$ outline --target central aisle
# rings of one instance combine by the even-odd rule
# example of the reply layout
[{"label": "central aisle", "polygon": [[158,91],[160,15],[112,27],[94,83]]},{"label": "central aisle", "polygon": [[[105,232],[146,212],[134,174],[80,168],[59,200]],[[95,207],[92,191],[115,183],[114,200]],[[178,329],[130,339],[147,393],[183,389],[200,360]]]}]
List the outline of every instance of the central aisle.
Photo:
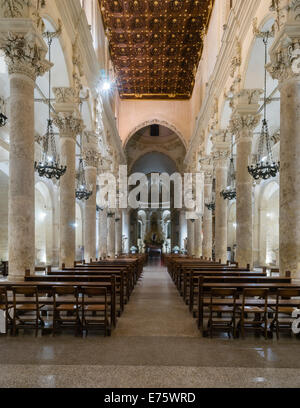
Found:
[{"label": "central aisle", "polygon": [[143,276],[136,287],[128,305],[126,305],[125,311],[118,323],[117,329],[113,333],[114,336],[141,336],[145,337],[152,336],[185,337],[199,337],[199,332],[197,329],[195,322],[181,298],[165,267],[161,266],[161,262],[160,258],[149,258],[149,263],[144,269]]},{"label": "central aisle", "polygon": [[225,336],[221,338],[203,338],[197,329],[196,322],[192,317],[169,276],[166,269],[160,265],[160,260],[151,260],[144,269],[143,276],[137,285],[111,337],[105,337],[92,332],[87,338],[75,337],[73,333],[56,336],[42,336],[22,335],[18,337],[0,336],[0,387],[98,387],[106,388],[149,387],[153,388],[166,387],[284,387],[300,387],[300,355],[299,340],[289,338],[278,341],[253,338],[230,340]]}]

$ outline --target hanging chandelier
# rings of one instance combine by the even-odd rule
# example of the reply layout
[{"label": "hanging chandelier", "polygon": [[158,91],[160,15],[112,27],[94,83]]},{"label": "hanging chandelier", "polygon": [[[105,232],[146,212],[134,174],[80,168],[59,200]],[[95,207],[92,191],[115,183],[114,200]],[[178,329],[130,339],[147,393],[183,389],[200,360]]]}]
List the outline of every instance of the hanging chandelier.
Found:
[{"label": "hanging chandelier", "polygon": [[79,171],[78,182],[76,192],[76,198],[79,200],[87,200],[92,196],[93,192],[87,185],[85,178],[85,175],[83,163],[83,159],[81,157],[79,164]]},{"label": "hanging chandelier", "polygon": [[215,211],[215,203],[213,202],[209,202],[211,203],[206,203],[205,205],[208,210],[211,211]]},{"label": "hanging chandelier", "polygon": [[267,71],[266,67],[267,63],[267,56],[268,46],[269,32],[266,33],[263,39],[265,50],[265,65],[264,88],[264,116],[262,124],[262,128],[259,141],[258,153],[257,160],[256,164],[248,166],[248,171],[251,176],[256,180],[265,180],[276,177],[280,170],[280,162],[275,162],[273,158],[270,140],[270,137],[267,119],[267,105],[268,101],[267,96]]},{"label": "hanging chandelier", "polygon": [[[0,110],[0,127],[4,127],[7,123],[8,119]],[[4,108],[4,101],[1,97],[0,99],[1,105],[3,105]]]},{"label": "hanging chandelier", "polygon": [[236,193],[236,180],[234,163],[233,150],[233,140],[232,138],[231,149],[231,156],[229,169],[228,176],[228,184],[227,182],[228,187],[220,193],[221,197],[223,197],[225,201],[226,200],[232,201],[232,200],[236,199],[237,194]]},{"label": "hanging chandelier", "polygon": [[[56,148],[55,135],[53,129],[53,123],[51,119],[51,68],[49,71],[48,108],[48,112],[47,129],[46,133],[42,138],[42,149],[43,149],[41,161],[35,163],[34,167],[36,172],[38,173],[40,177],[44,177],[50,179],[54,178],[58,180],[66,173],[67,167],[60,164],[60,159],[57,153]],[[59,30],[55,32],[48,32],[44,33],[44,37],[46,37],[48,45],[49,51],[49,61],[51,64],[51,47],[53,39],[57,37],[60,34],[61,30],[59,27]]]}]

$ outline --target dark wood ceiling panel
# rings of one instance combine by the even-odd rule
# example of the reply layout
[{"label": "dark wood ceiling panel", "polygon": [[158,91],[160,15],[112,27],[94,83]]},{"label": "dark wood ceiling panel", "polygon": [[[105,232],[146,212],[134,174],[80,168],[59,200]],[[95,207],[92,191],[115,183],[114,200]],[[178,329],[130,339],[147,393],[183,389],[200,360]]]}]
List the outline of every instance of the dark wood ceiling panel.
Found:
[{"label": "dark wood ceiling panel", "polygon": [[196,70],[202,53],[203,45],[203,36],[207,29],[213,5],[214,0],[99,0],[100,7],[110,44],[110,51],[116,74],[119,93],[121,98],[128,99],[190,99],[193,90]]}]

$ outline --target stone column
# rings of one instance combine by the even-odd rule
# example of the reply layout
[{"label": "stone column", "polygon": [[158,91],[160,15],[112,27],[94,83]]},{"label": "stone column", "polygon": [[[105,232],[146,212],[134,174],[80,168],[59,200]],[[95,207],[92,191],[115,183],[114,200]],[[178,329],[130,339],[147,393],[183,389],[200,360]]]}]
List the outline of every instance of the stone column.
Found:
[{"label": "stone column", "polygon": [[[98,152],[94,146],[90,145],[91,146],[85,146],[85,149],[83,155],[85,167],[85,176],[86,182],[89,187],[93,192],[92,196],[85,202],[84,211],[84,258],[88,263],[91,259],[95,261],[96,255],[96,192],[97,176],[98,156]],[[96,136],[90,133],[88,137],[90,139],[96,139]]]},{"label": "stone column", "polygon": [[180,249],[184,249],[185,245],[185,240],[187,237],[187,223],[186,216],[186,212],[184,209],[180,211],[180,244],[179,242]]},{"label": "stone column", "polygon": [[128,209],[124,210],[123,211],[123,226],[124,244],[124,253],[128,254],[129,253],[130,237],[130,210]]},{"label": "stone column", "polygon": [[[8,223],[9,227],[8,244],[9,280],[24,279],[26,269],[33,273],[35,265],[35,204],[34,181],[34,89],[37,76],[42,75],[50,69],[50,64],[45,59],[47,48],[41,36],[37,31],[33,21],[25,17],[19,19],[9,18],[0,18],[0,35],[1,39],[0,46],[4,53],[8,67],[10,90],[10,106],[9,110],[10,130],[9,186],[9,206]],[[2,8],[9,7],[3,3]]]},{"label": "stone column", "polygon": [[75,159],[76,137],[83,129],[83,125],[76,108],[76,91],[72,88],[62,88],[53,88],[56,100],[55,107],[56,114],[53,117],[54,124],[58,127],[60,134],[60,150],[62,163],[67,166],[67,170],[64,176],[60,180],[60,267],[63,263],[67,267],[73,267],[76,256],[75,243],[76,234],[75,227],[75,187],[76,165]]},{"label": "stone column", "polygon": [[110,210],[108,210],[107,217],[107,233],[107,256],[113,259],[115,258],[115,213]]},{"label": "stone column", "polygon": [[195,220],[193,219],[188,219],[187,222],[187,253],[189,257],[195,256]]},{"label": "stone column", "polygon": [[200,258],[202,255],[202,215],[199,215],[199,218],[195,220],[195,256],[196,258]]},{"label": "stone column", "polygon": [[271,63],[269,64],[268,69],[273,78],[278,80],[281,94],[281,120],[280,143],[280,241],[279,247],[280,253],[280,270],[282,275],[289,270],[294,278],[300,278],[300,171],[299,167],[300,147],[300,71],[299,67],[300,43],[300,15],[299,10],[300,4],[299,0],[287,1],[291,7],[286,10],[284,17],[280,22],[280,31],[277,32],[273,43],[270,50]]},{"label": "stone column", "polygon": [[[203,225],[203,241],[202,245],[203,251],[202,250],[203,257],[208,258],[212,258],[212,210],[209,210],[204,204]],[[204,173],[204,203],[208,204],[212,203],[212,194],[213,172],[213,165],[211,157],[208,157],[201,161],[201,169]]]},{"label": "stone column", "polygon": [[252,201],[253,179],[249,173],[247,166],[251,163],[253,132],[259,123],[261,115],[257,114],[259,107],[259,99],[263,91],[258,89],[244,89],[235,96],[235,106],[231,120],[231,132],[236,135],[237,154],[236,165],[236,189],[237,193],[236,206],[236,217],[237,229],[236,233],[237,247],[237,254],[236,259],[241,267],[245,267],[249,264],[253,268],[253,210]]},{"label": "stone column", "polygon": [[228,171],[228,161],[230,153],[230,139],[226,131],[221,130],[215,133],[212,139],[214,147],[213,148],[213,153],[215,170],[216,180],[216,198],[215,221],[215,255],[217,261],[221,260],[222,263],[227,263],[227,201],[223,199],[219,193],[227,187]]},{"label": "stone column", "polygon": [[107,218],[107,210],[105,207],[104,209],[99,211],[99,257],[104,260],[107,256],[107,227],[108,223]]},{"label": "stone column", "polygon": [[115,248],[117,256],[122,254],[122,226],[123,222],[122,215],[122,211],[120,210],[119,209],[116,213],[115,224],[115,228],[116,240],[115,244],[116,246]]}]

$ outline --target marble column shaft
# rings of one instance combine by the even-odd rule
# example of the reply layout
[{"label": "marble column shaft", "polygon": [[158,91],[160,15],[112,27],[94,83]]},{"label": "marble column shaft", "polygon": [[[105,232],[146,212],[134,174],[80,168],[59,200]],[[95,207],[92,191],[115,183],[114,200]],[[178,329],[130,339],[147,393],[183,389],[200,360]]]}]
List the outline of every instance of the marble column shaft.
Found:
[{"label": "marble column shaft", "polygon": [[85,169],[85,176],[87,185],[92,188],[93,192],[92,196],[85,202],[84,211],[84,256],[86,261],[95,260],[96,256],[96,194],[97,172],[97,168],[93,166],[87,166]]},{"label": "marble column shaft", "polygon": [[259,107],[259,100],[263,91],[258,89],[243,89],[235,97],[235,106],[231,120],[231,130],[236,136],[237,151],[236,168],[236,189],[237,193],[236,206],[236,217],[237,229],[236,233],[237,251],[236,259],[241,267],[246,267],[248,264],[253,267],[253,201],[252,197],[253,187],[253,179],[248,171],[248,166],[251,162],[253,134],[254,129],[259,125],[261,115],[257,114]]},{"label": "marble column shaft", "polygon": [[83,130],[83,124],[77,113],[75,101],[75,90],[72,88],[53,88],[56,98],[55,110],[57,114],[53,116],[54,124],[58,127],[60,134],[60,143],[61,163],[67,166],[66,174],[60,180],[60,265],[65,264],[66,267],[73,267],[76,256],[76,233],[75,229],[76,211],[75,205],[76,201],[75,193],[76,165],[75,155],[76,151],[76,136]]},{"label": "marble column shaft", "polygon": [[[212,210],[210,210],[205,206],[204,205],[203,226],[203,256],[207,258],[212,258]],[[204,202],[207,203],[211,203],[212,201],[212,177],[210,177],[209,180],[205,179],[204,192]]]},{"label": "marble column shaft", "polygon": [[[36,77],[43,74],[50,69],[51,65],[44,58],[47,52],[47,48],[41,36],[37,31],[32,20],[26,18],[16,19],[1,19],[0,34],[4,33],[12,40],[7,48],[4,38],[2,44],[8,68],[10,88],[10,104],[9,108],[10,136],[9,179],[8,226],[8,245],[9,279],[13,280],[25,278],[25,270],[30,270],[30,273],[34,273],[35,261],[35,207],[34,144],[35,129],[34,124],[34,92]],[[23,48],[19,48],[20,40]]]},{"label": "marble column shaft", "polygon": [[107,218],[107,210],[106,208],[101,211],[100,209],[99,216],[99,258],[103,259],[107,257],[107,230],[108,223]]},{"label": "marble column shaft", "polygon": [[280,98],[280,195],[279,232],[279,247],[280,271],[283,276],[289,270],[293,277],[299,279],[300,275],[300,171],[299,167],[300,147],[300,86],[299,55],[300,41],[299,0],[290,0],[277,28],[275,38],[269,50],[270,62],[267,67],[271,76],[279,82]]},{"label": "marble column shaft", "polygon": [[9,231],[8,235],[9,259],[9,275],[13,278],[24,277],[26,268],[33,273],[35,264],[35,210],[34,175],[34,80],[25,75],[19,74],[10,74],[10,130],[9,191],[9,214],[8,219]]},{"label": "marble column shaft", "polygon": [[117,256],[122,254],[122,235],[123,227],[122,229],[123,219],[123,215],[121,210],[118,210],[116,214],[115,232],[116,236],[116,246],[115,248]]},{"label": "marble column shaft", "polygon": [[107,213],[109,214],[107,218],[107,256],[113,259],[114,258],[115,258],[116,251],[115,244],[115,222],[116,224],[115,218],[115,214],[110,211]]},{"label": "marble column shaft", "polygon": [[188,219],[187,222],[187,250],[188,256],[190,256],[191,257],[195,255],[195,222],[193,221]]},{"label": "marble column shaft", "polygon": [[195,220],[195,256],[196,258],[200,258],[202,255],[202,216],[199,216],[199,218]]},{"label": "marble column shaft", "polygon": [[130,212],[127,208],[126,210],[123,210],[123,235],[125,236],[124,247],[124,252],[128,254],[129,253],[130,237]]},{"label": "marble column shaft", "polygon": [[283,82],[280,87],[281,97],[281,124],[280,147],[280,223],[279,227],[280,231],[280,268],[282,275],[287,271],[291,272],[293,277],[300,278],[300,171],[299,167],[300,147],[300,77]]},{"label": "marble column shaft", "polygon": [[230,152],[230,146],[231,138],[227,130],[218,130],[214,132],[212,139],[213,145],[213,155],[215,170],[215,176],[216,182],[215,189],[216,193],[215,224],[215,253],[216,261],[221,260],[222,264],[227,262],[227,232],[228,202],[219,194],[227,187],[229,158]]},{"label": "marble column shaft", "polygon": [[222,159],[217,161],[215,175],[216,173],[216,198],[215,221],[215,253],[216,261],[221,260],[222,264],[227,262],[227,219],[228,215],[227,200],[224,200],[219,193],[227,187],[228,169],[228,159]]}]

